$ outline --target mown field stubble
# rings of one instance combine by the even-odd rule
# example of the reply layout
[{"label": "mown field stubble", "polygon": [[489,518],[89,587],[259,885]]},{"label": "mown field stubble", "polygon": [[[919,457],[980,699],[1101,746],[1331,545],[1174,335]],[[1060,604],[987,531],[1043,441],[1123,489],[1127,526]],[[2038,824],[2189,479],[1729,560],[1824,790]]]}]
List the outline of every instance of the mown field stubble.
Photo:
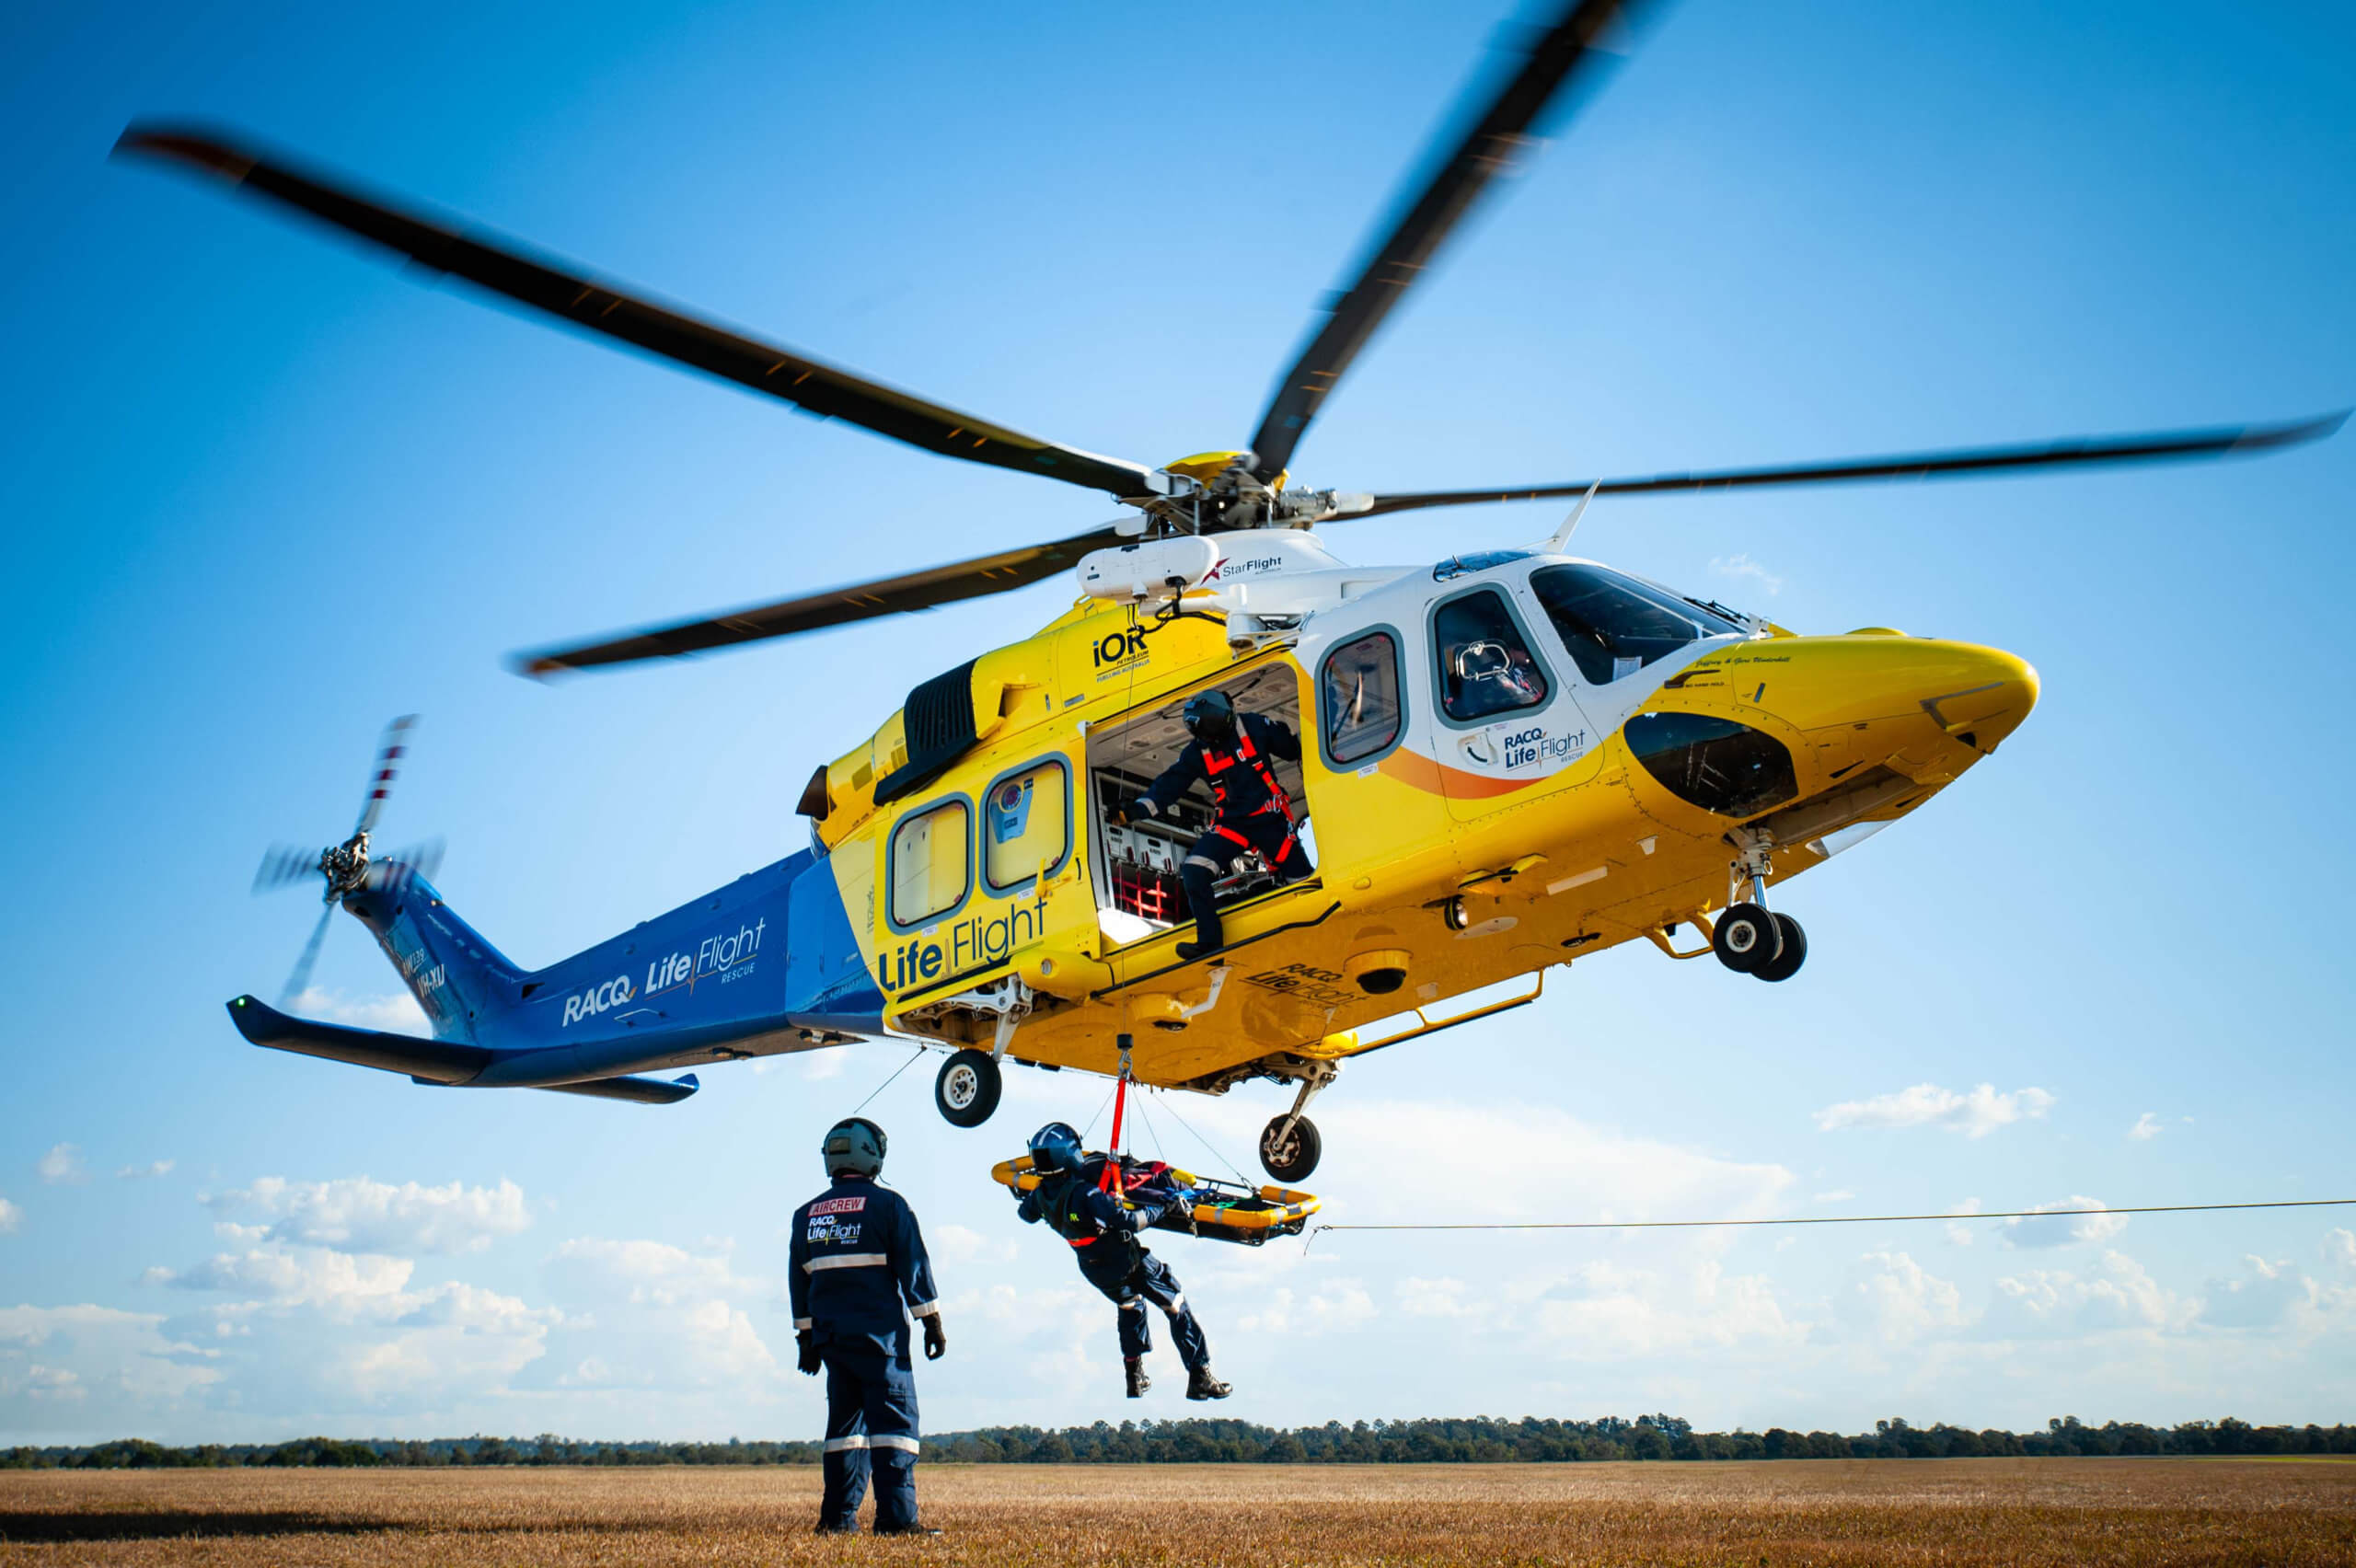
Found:
[{"label": "mown field stubble", "polygon": [[1031,1564],[1738,1563],[2263,1563],[2274,1568],[2356,1563],[2356,1464],[2136,1459],[1995,1459],[1468,1466],[926,1467],[919,1471],[926,1519],[950,1532],[931,1542],[811,1538],[818,1477],[810,1468],[0,1472],[0,1563],[308,1564],[750,1564],[925,1561],[1024,1568]]}]

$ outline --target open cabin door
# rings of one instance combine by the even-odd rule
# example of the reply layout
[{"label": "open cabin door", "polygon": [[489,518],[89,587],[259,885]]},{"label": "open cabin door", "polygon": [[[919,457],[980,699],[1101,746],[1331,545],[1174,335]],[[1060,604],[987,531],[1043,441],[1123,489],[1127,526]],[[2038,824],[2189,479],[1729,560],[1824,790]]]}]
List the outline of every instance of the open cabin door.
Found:
[{"label": "open cabin door", "polygon": [[[1181,716],[1185,701],[1206,689],[1224,690],[1240,713],[1254,713],[1282,724],[1300,737],[1305,753],[1317,745],[1312,721],[1305,727],[1301,686],[1296,664],[1280,651],[1211,681],[1188,686],[1091,728],[1088,740],[1089,808],[1098,859],[1094,873],[1095,917],[1107,954],[1188,934],[1193,919],[1180,880],[1180,867],[1194,841],[1212,827],[1215,805],[1199,782],[1161,816],[1115,826],[1109,815],[1141,794],[1179,755],[1190,741]],[[1217,886],[1230,946],[1270,923],[1253,912],[1291,903],[1322,888],[1318,875],[1281,886],[1253,855]],[[1289,798],[1302,848],[1318,863],[1308,787],[1300,762],[1271,757],[1277,781]],[[1166,944],[1145,951],[1148,966],[1175,962]]]}]

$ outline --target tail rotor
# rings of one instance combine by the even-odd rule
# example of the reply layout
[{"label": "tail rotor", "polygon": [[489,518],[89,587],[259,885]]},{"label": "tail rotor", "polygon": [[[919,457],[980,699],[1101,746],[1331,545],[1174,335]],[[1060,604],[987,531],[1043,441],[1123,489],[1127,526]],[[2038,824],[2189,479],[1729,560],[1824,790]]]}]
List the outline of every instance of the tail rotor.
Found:
[{"label": "tail rotor", "polygon": [[391,855],[371,858],[371,837],[395,782],[418,716],[407,715],[395,718],[386,729],[353,831],[343,842],[314,851],[285,844],[275,845],[263,856],[251,889],[256,895],[308,882],[315,875],[322,880],[322,913],[286,982],[281,1005],[292,1005],[306,988],[335,911],[345,895],[363,891],[396,890],[418,876],[429,879],[438,870],[444,850],[444,841],[437,836]]}]

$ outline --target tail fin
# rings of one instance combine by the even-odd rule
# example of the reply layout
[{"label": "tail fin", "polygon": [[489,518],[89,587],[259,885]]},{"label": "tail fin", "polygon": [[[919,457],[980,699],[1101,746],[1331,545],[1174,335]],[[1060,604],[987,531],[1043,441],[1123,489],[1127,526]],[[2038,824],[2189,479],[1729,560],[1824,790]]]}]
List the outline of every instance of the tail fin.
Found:
[{"label": "tail fin", "polygon": [[406,870],[345,896],[344,906],[369,928],[425,1012],[437,1040],[474,1042],[482,1022],[507,1010],[516,1001],[523,974],[489,942],[451,911],[425,877]]}]

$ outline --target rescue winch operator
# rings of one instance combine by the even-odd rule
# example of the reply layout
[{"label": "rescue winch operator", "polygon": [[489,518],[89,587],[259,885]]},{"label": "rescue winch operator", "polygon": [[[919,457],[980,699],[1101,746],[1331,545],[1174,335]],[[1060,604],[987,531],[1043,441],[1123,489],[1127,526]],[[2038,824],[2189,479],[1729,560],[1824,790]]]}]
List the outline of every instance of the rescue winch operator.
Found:
[{"label": "rescue winch operator", "polygon": [[1218,951],[1225,944],[1214,891],[1214,878],[1230,873],[1244,853],[1256,850],[1280,884],[1297,881],[1311,873],[1308,853],[1299,836],[1295,807],[1276,776],[1276,761],[1299,761],[1302,754],[1297,733],[1281,722],[1258,714],[1240,714],[1224,691],[1201,692],[1187,702],[1182,714],[1192,741],[1141,796],[1112,815],[1117,825],[1136,815],[1159,816],[1198,780],[1207,784],[1216,803],[1215,824],[1191,846],[1179,871],[1195,924],[1195,940],[1175,947],[1182,961]]},{"label": "rescue winch operator", "polygon": [[947,1348],[937,1293],[917,1219],[905,1198],[878,1183],[886,1148],[886,1136],[874,1123],[853,1116],[831,1127],[822,1146],[828,1191],[796,1210],[791,1219],[790,1292],[802,1373],[825,1373],[827,1407],[819,1533],[853,1533],[872,1468],[876,1495],[874,1534],[939,1534],[918,1524],[913,1472],[918,1448],[918,1426],[907,1312],[922,1321],[927,1359],[939,1359]]},{"label": "rescue winch operator", "polygon": [[1032,1167],[1044,1178],[1034,1190],[1022,1195],[1019,1214],[1026,1223],[1045,1222],[1071,1245],[1082,1275],[1114,1303],[1128,1398],[1141,1398],[1149,1387],[1142,1358],[1152,1350],[1148,1304],[1164,1312],[1189,1380],[1185,1397],[1197,1401],[1225,1399],[1232,1389],[1213,1374],[1204,1334],[1170,1268],[1141,1244],[1137,1234],[1180,1198],[1173,1190],[1129,1192],[1125,1199],[1118,1159],[1084,1155],[1079,1134],[1066,1123],[1051,1123],[1031,1137]]}]

